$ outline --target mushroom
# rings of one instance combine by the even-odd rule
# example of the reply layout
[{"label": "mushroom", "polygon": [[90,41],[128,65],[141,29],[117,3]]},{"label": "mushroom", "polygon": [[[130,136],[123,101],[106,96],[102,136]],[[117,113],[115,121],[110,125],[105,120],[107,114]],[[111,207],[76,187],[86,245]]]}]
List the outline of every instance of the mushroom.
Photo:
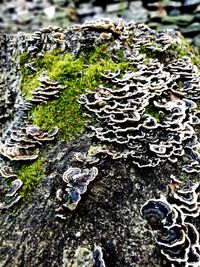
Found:
[{"label": "mushroom", "polygon": [[197,189],[199,189],[199,183],[194,183],[190,181],[186,182],[185,184],[179,180],[175,176],[171,176],[172,180],[168,186],[168,192],[167,196],[162,196],[158,199],[150,199],[142,206],[140,212],[143,218],[147,220],[155,233],[156,241],[160,248],[162,253],[170,263],[171,266],[177,266],[196,267],[200,265],[200,251],[199,234],[195,226],[187,221],[187,217],[195,217],[199,215],[199,206]]},{"label": "mushroom", "polygon": [[11,197],[15,195],[18,190],[22,185],[24,183],[19,179],[17,179],[13,181],[12,182],[11,188],[7,191],[6,196],[7,197],[11,196]]},{"label": "mushroom", "polygon": [[34,103],[40,103],[44,102],[44,103],[54,98],[57,98],[60,91],[66,88],[65,86],[62,86],[59,82],[55,81],[51,81],[49,77],[44,73],[42,73],[38,79],[40,82],[39,86],[34,90],[32,98],[29,100],[31,104]]},{"label": "mushroom", "polygon": [[32,160],[37,158],[38,156],[39,150],[37,149],[42,143],[46,141],[53,140],[58,131],[57,127],[53,128],[50,132],[43,130],[41,130],[38,126],[30,125],[25,125],[27,126],[17,128],[17,130],[14,129],[16,128],[11,128],[10,131],[10,135],[5,135],[5,141],[0,143],[0,153],[7,158],[12,161],[13,160]]},{"label": "mushroom", "polygon": [[62,204],[61,211],[63,207],[64,208],[67,208],[71,210],[77,209],[76,208],[78,204],[81,199],[81,195],[85,193],[87,191],[87,187],[91,181],[95,179],[98,174],[98,170],[95,166],[90,169],[85,169],[81,170],[80,168],[69,167],[67,171],[64,172],[63,176],[63,180],[67,185],[67,186],[64,190],[58,189],[56,195],[58,200],[60,201],[64,200],[65,202],[66,203]]}]

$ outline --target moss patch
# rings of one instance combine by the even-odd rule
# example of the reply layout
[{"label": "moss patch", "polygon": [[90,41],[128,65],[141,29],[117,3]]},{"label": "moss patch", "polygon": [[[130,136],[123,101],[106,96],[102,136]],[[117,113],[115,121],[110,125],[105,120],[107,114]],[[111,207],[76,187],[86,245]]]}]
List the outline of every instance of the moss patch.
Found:
[{"label": "moss patch", "polygon": [[165,63],[169,61],[170,59],[170,55],[169,51],[165,52],[155,51],[153,51],[145,46],[146,45],[141,45],[140,49],[140,53],[143,54],[145,54],[147,59],[146,61],[147,65],[150,58],[155,58],[159,60],[160,62]]},{"label": "moss patch", "polygon": [[36,76],[26,65],[28,62],[30,57],[28,52],[24,52],[24,53],[20,55],[20,62],[21,80],[21,90],[24,95],[25,93],[26,98],[30,98],[32,95],[33,90],[38,87],[39,83],[39,81],[37,80],[40,74],[40,72],[38,72]]},{"label": "moss patch", "polygon": [[[23,80],[21,88],[22,92],[24,93],[26,98],[29,98],[34,89],[38,86],[35,81],[43,71],[47,71],[47,73],[52,80],[58,81],[67,87],[60,94],[59,99],[51,101],[46,104],[38,105],[33,108],[29,114],[33,121],[33,123],[43,128],[48,129],[57,126],[59,129],[58,138],[68,141],[72,135],[75,137],[83,131],[85,123],[85,119],[82,114],[82,110],[77,100],[81,94],[88,90],[92,90],[104,82],[101,79],[101,73],[108,69],[114,71],[117,69],[126,70],[131,69],[135,69],[135,66],[126,60],[121,52],[113,57],[109,53],[107,44],[102,46],[93,48],[92,50],[79,58],[75,58],[69,54],[64,54],[57,51],[46,53],[43,57],[35,59],[35,66],[38,70],[37,74],[27,74],[27,72],[23,72]],[[26,84],[23,82],[25,81],[29,82]]]},{"label": "moss patch", "polygon": [[176,58],[181,58],[185,56],[187,56],[191,58],[192,59],[192,63],[198,67],[200,70],[200,56],[196,49],[186,41],[182,35],[181,39],[181,43],[179,44],[173,44],[171,48],[172,50],[173,48]]},{"label": "moss patch", "polygon": [[181,42],[172,44],[170,47],[163,52],[157,51],[153,51],[144,45],[141,45],[140,49],[140,53],[145,54],[147,59],[147,63],[148,63],[148,59],[152,58],[156,58],[157,59],[161,62],[163,63],[167,63],[171,61],[172,59],[176,58],[178,59],[183,57],[186,56],[190,57],[192,59],[192,63],[198,67],[200,70],[200,57],[198,51],[192,46],[187,42],[183,36],[181,36]]},{"label": "moss patch", "polygon": [[149,105],[145,107],[145,109],[144,113],[147,114],[151,115],[153,117],[159,122],[161,122],[162,118],[162,117],[158,111],[153,105],[149,104]]},{"label": "moss patch", "polygon": [[39,184],[42,179],[43,173],[43,164],[45,159],[44,157],[40,157],[34,162],[30,164],[31,163],[23,163],[23,165],[19,166],[17,176],[17,178],[22,180],[23,181],[23,185],[21,189],[20,190],[20,195],[26,199],[29,197],[35,187]]}]

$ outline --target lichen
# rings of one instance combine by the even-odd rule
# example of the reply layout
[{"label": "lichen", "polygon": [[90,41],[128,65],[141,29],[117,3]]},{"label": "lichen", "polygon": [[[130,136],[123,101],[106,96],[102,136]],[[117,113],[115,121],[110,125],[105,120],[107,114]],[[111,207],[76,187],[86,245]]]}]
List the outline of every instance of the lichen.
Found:
[{"label": "lichen", "polygon": [[[62,54],[58,51],[48,52],[42,57],[35,59],[35,66],[38,70],[36,74],[32,74],[23,68],[22,73],[23,78],[22,81],[21,89],[26,98],[30,98],[34,89],[38,86],[37,79],[40,74],[45,70],[46,70],[49,77],[53,80],[58,81],[67,87],[67,88],[60,93],[59,99],[44,104],[38,105],[29,112],[29,116],[33,119],[33,123],[45,129],[50,129],[55,126],[59,127],[58,138],[68,141],[72,135],[76,137],[84,130],[85,120],[82,115],[82,110],[77,101],[78,97],[87,90],[92,90],[100,83],[101,77],[101,73],[109,69],[113,71],[117,69],[125,70],[131,67],[134,68],[129,61],[125,59],[124,55],[120,51],[115,58],[108,54],[108,45],[102,45],[99,47],[95,47],[84,55],[76,58],[69,54]],[[25,54],[20,62],[24,64]]]},{"label": "lichen", "polygon": [[40,157],[34,162],[30,164],[31,163],[24,163],[19,165],[18,168],[17,177],[22,180],[23,184],[22,188],[21,188],[19,193],[23,198],[27,199],[33,191],[33,190],[41,181],[43,174],[43,164],[45,160],[45,158],[44,157]]}]

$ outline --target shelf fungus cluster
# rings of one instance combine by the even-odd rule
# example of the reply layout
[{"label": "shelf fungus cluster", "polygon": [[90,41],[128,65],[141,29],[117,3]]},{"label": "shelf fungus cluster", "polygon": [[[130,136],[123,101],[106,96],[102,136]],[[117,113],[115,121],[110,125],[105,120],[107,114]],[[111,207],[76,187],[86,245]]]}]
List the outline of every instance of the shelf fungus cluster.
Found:
[{"label": "shelf fungus cluster", "polygon": [[200,251],[199,234],[194,225],[188,222],[189,218],[199,216],[200,212],[200,186],[198,182],[194,183],[188,180],[185,184],[172,177],[172,180],[168,187],[168,196],[162,196],[158,199],[149,199],[141,208],[141,216],[146,219],[155,232],[156,241],[160,248],[162,253],[169,262],[171,267],[200,267]]},{"label": "shelf fungus cluster", "polygon": [[95,179],[98,174],[98,170],[95,166],[89,169],[85,169],[81,170],[80,168],[71,167],[66,171],[64,172],[63,176],[63,180],[67,185],[67,187],[63,190],[61,189],[57,190],[57,199],[62,202],[64,202],[57,210],[57,217],[63,218],[64,220],[64,216],[61,213],[67,208],[71,210],[77,209],[76,208],[78,204],[81,199],[81,195],[85,193],[87,191],[87,187],[89,183]]},{"label": "shelf fungus cluster", "polygon": [[[55,49],[59,49],[63,52],[72,53],[73,55],[77,55],[85,49],[85,43],[87,46],[89,40],[93,43],[99,45],[107,43],[109,44],[112,40],[112,44],[109,50],[118,51],[122,48],[129,58],[132,58],[136,52],[138,61],[145,57],[140,51],[142,45],[151,51],[164,52],[173,44],[180,40],[180,35],[169,30],[159,32],[152,30],[147,26],[143,24],[127,23],[121,19],[113,20],[106,18],[95,21],[90,21],[80,25],[74,25],[68,29],[64,29],[54,26],[46,27],[36,31],[32,35],[27,35],[20,39],[21,43],[20,48],[23,51],[28,51],[31,57],[42,56],[42,53],[46,51],[52,51]],[[34,70],[35,66],[28,65]]]},{"label": "shelf fungus cluster", "polygon": [[28,50],[31,54],[36,55],[40,52],[43,51],[49,51],[53,50],[57,48],[61,48],[63,51],[65,48],[65,38],[64,29],[63,29],[60,27],[55,26],[51,26],[49,27],[45,27],[41,29],[36,31],[31,35],[28,36],[26,40],[27,44],[28,44],[27,47]]},{"label": "shelf fungus cluster", "polygon": [[200,75],[187,56],[181,59],[173,61],[167,64],[160,63],[157,59],[150,59],[149,64],[138,64],[135,71],[130,70],[122,73],[118,69],[113,73],[109,72],[102,75],[107,85],[97,87],[94,91],[85,93],[80,97],[79,102],[84,105],[87,115],[91,118],[91,122],[94,117],[96,124],[90,123],[89,127],[100,141],[107,145],[107,153],[114,158],[121,158],[132,157],[132,161],[140,167],[153,167],[159,164],[159,162],[168,160],[173,163],[177,162],[179,158],[184,156],[187,160],[183,166],[184,171],[191,172],[198,172],[199,168],[200,156],[198,152],[199,143],[195,131],[195,125],[199,123],[199,114],[196,108],[197,106],[194,100],[198,99]]},{"label": "shelf fungus cluster", "polygon": [[57,127],[53,128],[50,132],[40,129],[38,126],[32,125],[28,125],[25,127],[14,127],[8,130],[4,139],[3,137],[0,143],[0,154],[12,161],[15,160],[15,161],[24,160],[32,160],[37,158],[38,156],[38,149],[37,149],[43,142],[52,140],[54,139],[56,134],[57,134],[58,129]]},{"label": "shelf fungus cluster", "polygon": [[60,91],[65,88],[65,87],[61,85],[61,83],[56,81],[52,81],[45,73],[42,73],[38,79],[40,82],[39,86],[34,90],[32,97],[30,100],[31,105],[43,103],[48,103],[46,102],[55,98],[58,98],[59,96]]},{"label": "shelf fungus cluster", "polygon": [[[15,167],[12,161],[20,161],[35,160],[39,154],[39,149],[43,143],[54,139],[58,131],[57,126],[50,131],[44,130],[35,125],[32,125],[32,121],[28,117],[28,112],[35,104],[45,102],[58,97],[59,92],[63,87],[60,83],[53,81],[44,73],[39,77],[40,83],[38,88],[33,93],[32,100],[28,101],[25,100],[20,89],[21,74],[19,54],[20,55],[28,50],[30,34],[18,33],[16,36],[4,34],[0,36],[1,51],[0,56],[1,64],[0,68],[1,72],[0,79],[0,134],[0,182],[0,209],[6,209],[10,207],[20,199],[20,195],[17,191],[22,186],[22,182],[17,178],[17,174],[14,173],[9,166]],[[12,185],[7,193],[8,182],[8,178],[11,179]],[[30,61],[33,59],[30,55]]]},{"label": "shelf fungus cluster", "polygon": [[3,201],[1,199],[0,203],[0,210],[8,209],[9,208],[15,204],[15,203],[19,201],[21,197],[18,193],[17,191],[20,189],[23,183],[20,179],[16,179],[13,181],[12,182],[11,186],[4,195],[1,194],[1,198]]},{"label": "shelf fungus cluster", "polygon": [[[147,49],[160,52],[164,51],[170,47],[175,40],[171,31],[156,32],[155,30],[151,30],[147,25],[141,24],[136,24],[132,22],[127,23],[122,19],[114,20],[107,18],[103,18],[96,21],[90,21],[86,22],[80,26],[75,26],[71,28],[75,31],[80,29],[83,31],[92,30],[96,30],[101,32],[99,38],[100,39],[107,40],[111,39],[113,35],[117,36],[120,41],[131,40],[131,48],[134,50],[138,48],[143,45],[145,45]],[[120,45],[120,42],[117,44]]]}]

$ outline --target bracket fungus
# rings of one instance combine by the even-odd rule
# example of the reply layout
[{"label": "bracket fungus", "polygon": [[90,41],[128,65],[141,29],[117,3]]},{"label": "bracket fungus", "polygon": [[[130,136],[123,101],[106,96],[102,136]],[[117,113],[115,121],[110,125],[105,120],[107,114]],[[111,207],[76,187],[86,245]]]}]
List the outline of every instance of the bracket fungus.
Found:
[{"label": "bracket fungus", "polygon": [[84,153],[80,152],[76,152],[74,156],[74,159],[80,162],[86,162],[90,164],[98,163],[97,162],[101,159],[98,156],[98,154],[102,153],[106,153],[106,152],[103,147],[103,146],[98,145],[96,146],[91,145],[93,146],[90,146],[88,150]]},{"label": "bracket fungus", "polygon": [[198,267],[200,263],[200,246],[199,233],[193,224],[186,221],[190,217],[196,218],[195,217],[199,216],[200,211],[199,192],[199,183],[194,183],[189,181],[184,184],[172,176],[172,180],[168,187],[168,197],[162,196],[158,199],[149,199],[141,208],[141,216],[148,221],[155,233],[156,241],[161,250],[161,254],[164,255],[169,262],[171,267],[179,266],[184,267]]},{"label": "bracket fungus", "polygon": [[57,199],[60,201],[64,201],[65,203],[61,205],[62,206],[57,209],[58,212],[56,216],[64,219],[63,215],[58,213],[63,211],[66,207],[67,208],[71,210],[77,209],[76,208],[78,204],[81,199],[81,195],[85,193],[90,182],[94,180],[98,174],[98,170],[95,166],[89,169],[85,169],[81,170],[80,168],[69,167],[67,171],[64,172],[63,176],[63,180],[67,185],[67,187],[63,190],[61,189],[57,190]]},{"label": "bracket fungus", "polygon": [[196,217],[200,215],[200,184],[197,182],[188,181],[184,183],[178,180],[172,175],[171,177],[172,179],[169,185],[168,186],[168,201],[172,204],[176,204],[183,213],[185,217]]},{"label": "bracket fungus", "polygon": [[61,83],[56,81],[51,81],[51,79],[44,73],[42,73],[38,79],[40,82],[39,86],[34,90],[32,98],[29,100],[27,104],[31,104],[48,103],[46,102],[52,99],[60,97],[58,96],[59,92],[66,87],[61,85]]},{"label": "bracket fungus", "polygon": [[[32,120],[28,113],[35,104],[45,102],[58,96],[60,89],[65,88],[58,82],[54,82],[43,72],[39,78],[40,84],[33,94],[33,98],[30,100],[25,100],[21,90],[23,77],[23,68],[21,68],[21,59],[29,51],[28,44],[30,44],[30,39],[31,34],[27,34],[19,33],[18,35],[12,36],[5,34],[0,36],[1,53],[0,57],[2,65],[0,67],[1,72],[0,79],[0,116],[1,122],[0,137],[0,159],[3,163],[0,167],[0,172],[2,184],[1,188],[4,192],[6,189],[5,185],[7,182],[7,178],[17,177],[17,173],[13,172],[9,166],[10,160],[14,169],[15,167],[14,161],[26,161],[38,159],[39,149],[43,143],[54,139],[58,131],[57,126],[50,131],[42,130],[37,126],[32,124]],[[13,188],[17,190],[19,183],[19,178],[18,180],[14,180],[9,193],[2,198],[1,209],[6,209],[10,207],[22,197]],[[24,59],[24,68],[30,68],[32,73],[37,71],[31,63]],[[33,35],[38,44],[40,34],[35,33]],[[33,57],[29,55],[30,61],[33,61]]]},{"label": "bracket fungus", "polygon": [[38,126],[32,125],[26,125],[26,126],[9,129],[9,130],[5,136],[1,141],[0,144],[0,154],[12,161],[13,160],[17,161],[20,160],[32,160],[37,158],[38,156],[38,150],[36,150],[38,146],[42,144],[42,142],[53,140],[58,131],[57,127],[53,128],[50,132],[43,130],[41,130]]},{"label": "bracket fungus", "polygon": [[[101,19],[97,21],[75,26],[65,30],[59,27],[50,27],[41,29],[31,34],[23,34],[15,39],[11,36],[0,38],[0,44],[4,48],[0,57],[7,70],[14,69],[14,73],[3,73],[0,78],[0,119],[6,122],[1,130],[0,157],[8,161],[32,160],[38,157],[38,149],[43,143],[54,139],[58,130],[57,126],[48,132],[33,124],[27,112],[35,105],[46,104],[49,100],[57,98],[64,87],[61,83],[50,79],[57,73],[53,72],[43,72],[39,78],[39,86],[32,92],[32,98],[25,101],[19,87],[15,80],[19,82],[20,70],[20,64],[14,61],[15,47],[31,59],[22,66],[29,68],[35,79],[45,66],[38,70],[35,63],[34,58],[43,58],[41,66],[52,51],[53,58],[57,53],[69,54],[74,64],[64,73],[63,78],[69,78],[69,82],[75,78],[76,87],[69,94],[76,95],[86,91],[76,78],[84,79],[86,72],[90,72],[93,66],[93,73],[111,67],[102,74],[102,85],[96,85],[99,81],[92,82],[94,77],[88,73],[90,88],[95,84],[96,88],[81,95],[79,102],[84,107],[89,118],[89,128],[96,139],[96,147],[91,147],[85,154],[79,153],[75,154],[75,158],[89,168],[70,167],[63,174],[64,187],[57,191],[56,197],[60,203],[56,216],[62,219],[66,218],[65,213],[66,209],[75,210],[83,195],[87,190],[89,183],[97,177],[98,169],[90,165],[99,161],[97,155],[101,154],[110,156],[114,159],[129,157],[139,168],[154,167],[161,162],[175,163],[181,158],[183,162],[181,169],[189,173],[200,172],[200,155],[198,151],[199,143],[195,129],[200,122],[196,101],[200,96],[200,73],[190,58],[186,56],[177,57],[173,47],[181,44],[181,38],[179,34],[169,30],[157,32],[142,24],[126,23],[122,20]],[[172,266],[199,267],[200,255],[199,235],[195,227],[189,220],[199,216],[199,184],[189,181],[185,184],[172,177],[172,181],[169,186],[167,197],[162,196],[158,199],[151,199],[145,203],[141,209],[141,214],[149,222],[156,234],[156,241],[160,247],[162,253]],[[20,199],[18,191],[22,184],[21,179],[15,179],[0,204],[0,209],[6,209],[10,207]],[[85,250],[87,258],[83,266],[105,267],[102,250],[99,246],[95,246],[94,250]],[[99,65],[94,66],[91,57],[96,58],[95,50],[100,44],[104,47],[109,59],[103,58]],[[14,173],[6,167],[1,167],[0,174],[5,177],[15,177]],[[76,71],[75,62],[78,58],[80,66]],[[118,56],[122,51],[123,57],[122,65]],[[74,71],[76,75],[66,77],[70,71]],[[56,105],[64,107],[68,102],[65,97],[63,105]],[[64,70],[68,62],[64,61]],[[74,111],[72,106],[69,116]],[[11,38],[7,46],[7,38]],[[84,54],[85,51],[92,54]],[[63,119],[64,128],[66,123]]]},{"label": "bracket fungus", "polygon": [[99,246],[95,246],[93,252],[93,259],[95,263],[95,267],[106,267],[103,257],[103,255],[102,248]]},{"label": "bracket fungus", "polygon": [[8,189],[3,199],[5,199],[1,202],[0,203],[0,210],[7,209],[9,208],[19,201],[21,197],[17,192],[21,187],[23,184],[23,182],[19,179],[14,179],[16,180],[12,181],[11,187]]},{"label": "bracket fungus", "polygon": [[18,176],[16,174],[12,169],[12,168],[6,165],[4,165],[0,167],[0,174],[1,176],[7,178],[14,177]]},{"label": "bracket fungus", "polygon": [[[182,59],[169,63],[165,65],[154,59],[150,59],[149,64],[139,64],[136,71],[128,71],[121,73],[117,70],[113,73],[109,72],[102,75],[110,86],[99,86],[93,91],[82,94],[78,102],[84,106],[91,120],[95,117],[96,125],[90,123],[89,127],[91,130],[100,141],[107,145],[108,154],[114,158],[131,157],[133,162],[139,167],[156,166],[162,161],[168,160],[173,163],[177,162],[179,158],[185,156],[187,159],[183,166],[183,170],[187,172],[198,172],[198,163],[200,160],[200,156],[198,152],[199,143],[194,128],[200,122],[199,117],[199,113],[196,109],[195,97],[191,97],[192,92],[179,87],[179,80],[192,84],[196,91],[198,91],[200,75],[196,67],[191,64],[189,58],[183,57]],[[116,150],[111,149],[112,145],[115,145]]]}]

